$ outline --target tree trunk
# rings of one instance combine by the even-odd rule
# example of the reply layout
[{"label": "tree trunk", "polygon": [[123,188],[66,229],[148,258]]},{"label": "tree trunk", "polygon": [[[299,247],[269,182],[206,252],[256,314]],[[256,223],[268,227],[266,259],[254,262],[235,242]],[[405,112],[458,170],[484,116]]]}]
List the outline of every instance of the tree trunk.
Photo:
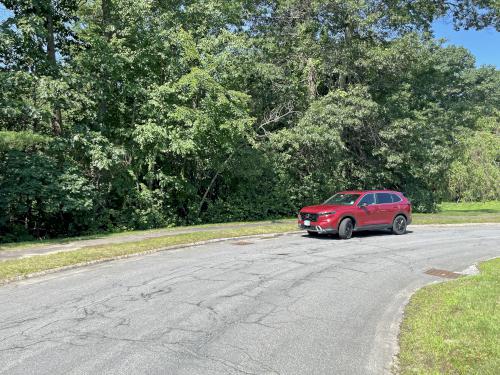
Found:
[{"label": "tree trunk", "polygon": [[[347,86],[348,73],[347,72],[350,63],[351,62],[346,59],[344,66],[344,72],[341,72],[339,76],[339,88],[343,90],[345,90]],[[352,24],[348,22],[345,28],[345,50],[349,49],[349,45],[352,41],[353,32],[353,28]]]},{"label": "tree trunk", "polygon": [[[112,34],[108,28],[110,24],[111,4],[111,0],[101,0],[101,10],[102,14],[101,25],[101,34],[105,39],[108,43],[110,41]],[[108,108],[107,105],[107,96],[108,92],[107,87],[107,77],[101,77],[102,81],[101,90],[101,97],[99,101],[98,112],[98,121],[102,124],[104,123],[104,119]]]},{"label": "tree trunk", "polygon": [[56,65],[56,61],[55,40],[54,35],[53,14],[53,10],[52,6],[50,6],[47,12],[46,20],[47,30],[47,53],[49,62],[51,63],[53,67]]},{"label": "tree trunk", "polygon": [[316,71],[312,58],[308,58],[307,61],[307,72],[308,76],[307,81],[309,96],[311,100],[315,99],[317,95],[317,86],[316,79],[317,81]]},{"label": "tree trunk", "polygon": [[[46,23],[47,35],[46,39],[47,43],[47,56],[54,74],[56,74],[57,68],[56,54],[54,33],[53,14],[53,9],[52,4],[50,4],[46,15]],[[53,133],[56,135],[60,135],[62,131],[62,114],[58,104],[56,103],[54,106],[54,112],[52,115],[51,121]]]},{"label": "tree trunk", "polygon": [[339,88],[343,90],[345,90],[347,83],[347,74],[345,72],[341,72],[339,78]]},{"label": "tree trunk", "polygon": [[215,183],[215,182],[220,174],[225,168],[234,155],[234,152],[226,159],[225,160],[212,178],[206,190],[205,191],[203,196],[199,204],[198,211],[198,217],[201,213],[203,208],[203,204],[204,204],[207,198],[210,191]]},{"label": "tree trunk", "polygon": [[110,24],[111,4],[110,5],[111,0],[102,0],[101,4],[102,20],[101,25],[102,23],[102,35],[107,39],[105,40],[109,41],[111,37],[111,32],[107,29]]}]

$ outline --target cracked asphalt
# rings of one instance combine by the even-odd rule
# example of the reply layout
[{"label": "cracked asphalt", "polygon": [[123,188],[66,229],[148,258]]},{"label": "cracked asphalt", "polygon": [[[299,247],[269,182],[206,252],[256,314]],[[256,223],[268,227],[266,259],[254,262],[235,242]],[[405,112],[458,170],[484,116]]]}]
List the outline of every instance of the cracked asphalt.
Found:
[{"label": "cracked asphalt", "polygon": [[0,289],[0,374],[302,374],[380,374],[389,373],[393,356],[397,349],[398,328],[404,305],[413,291],[427,283],[444,280],[424,273],[429,267],[459,272],[476,262],[500,255],[500,225],[478,225],[463,227],[410,227],[411,233],[401,236],[386,234],[359,234],[347,242],[331,238],[312,238],[299,234],[212,244],[110,262],[4,285]]}]

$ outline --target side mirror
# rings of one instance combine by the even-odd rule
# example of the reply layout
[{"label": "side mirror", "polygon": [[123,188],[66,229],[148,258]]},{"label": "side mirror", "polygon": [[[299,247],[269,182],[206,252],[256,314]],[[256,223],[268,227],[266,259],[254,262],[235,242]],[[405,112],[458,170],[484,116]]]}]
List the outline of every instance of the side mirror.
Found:
[{"label": "side mirror", "polygon": [[358,207],[363,208],[367,207],[369,205],[365,202],[361,203],[358,205]]}]

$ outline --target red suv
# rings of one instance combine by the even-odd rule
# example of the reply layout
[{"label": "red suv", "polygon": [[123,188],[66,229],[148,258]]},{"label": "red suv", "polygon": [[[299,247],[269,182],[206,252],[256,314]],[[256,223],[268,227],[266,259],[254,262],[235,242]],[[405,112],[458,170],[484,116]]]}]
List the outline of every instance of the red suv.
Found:
[{"label": "red suv", "polygon": [[354,231],[369,230],[391,229],[393,233],[400,235],[406,233],[406,226],[411,223],[412,206],[410,202],[402,193],[388,190],[371,190],[369,191],[345,191],[337,193],[320,205],[310,206],[302,208],[299,213],[298,222],[300,228],[307,230],[310,235],[326,233],[337,233],[341,239],[349,239]]}]

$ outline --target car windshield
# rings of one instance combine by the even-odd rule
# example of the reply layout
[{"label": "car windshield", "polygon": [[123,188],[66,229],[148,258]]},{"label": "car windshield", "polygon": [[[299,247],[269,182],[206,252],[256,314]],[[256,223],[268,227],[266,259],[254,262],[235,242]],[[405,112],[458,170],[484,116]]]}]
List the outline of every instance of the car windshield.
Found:
[{"label": "car windshield", "polygon": [[347,206],[354,205],[355,201],[359,198],[360,194],[345,194],[339,193],[334,195],[325,201],[323,204],[330,205],[343,205]]}]

